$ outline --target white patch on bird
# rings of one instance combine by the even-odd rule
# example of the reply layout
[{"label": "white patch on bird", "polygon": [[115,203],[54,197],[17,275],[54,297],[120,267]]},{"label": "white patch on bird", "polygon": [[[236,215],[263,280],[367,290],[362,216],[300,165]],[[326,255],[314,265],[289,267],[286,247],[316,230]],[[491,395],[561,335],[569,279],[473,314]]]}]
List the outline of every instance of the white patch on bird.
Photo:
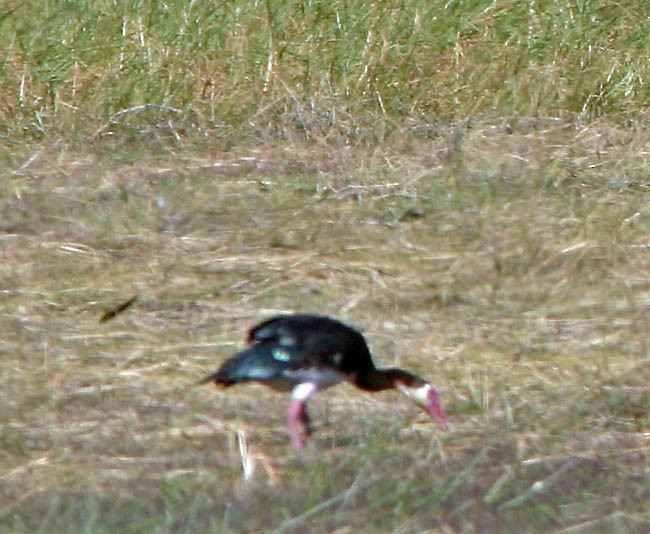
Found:
[{"label": "white patch on bird", "polygon": [[306,402],[312,395],[318,391],[318,386],[311,382],[304,382],[299,384],[293,389],[292,396],[292,400],[294,400],[302,402]]},{"label": "white patch on bird", "polygon": [[429,393],[432,389],[431,385],[427,383],[419,387],[409,387],[399,381],[395,381],[395,386],[398,390],[414,402],[426,409],[429,409],[430,401]]},{"label": "white patch on bird", "polygon": [[346,379],[346,375],[332,368],[321,368],[312,367],[308,368],[285,370],[283,373],[284,377],[298,383],[310,383],[315,385],[318,390],[327,388],[336,384]]}]

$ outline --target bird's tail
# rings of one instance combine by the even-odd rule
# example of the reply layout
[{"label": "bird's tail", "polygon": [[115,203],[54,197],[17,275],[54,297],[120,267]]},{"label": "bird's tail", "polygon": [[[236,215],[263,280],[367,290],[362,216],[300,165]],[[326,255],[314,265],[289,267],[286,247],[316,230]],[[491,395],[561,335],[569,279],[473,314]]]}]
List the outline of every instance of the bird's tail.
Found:
[{"label": "bird's tail", "polygon": [[218,373],[214,373],[210,375],[194,383],[196,384],[193,384],[197,386],[199,385],[203,385],[210,382],[214,382],[216,385],[220,385]]},{"label": "bird's tail", "polygon": [[222,387],[226,387],[233,384],[238,380],[234,380],[227,375],[221,368],[220,370],[198,381],[193,385],[203,385],[212,382],[217,386]]}]

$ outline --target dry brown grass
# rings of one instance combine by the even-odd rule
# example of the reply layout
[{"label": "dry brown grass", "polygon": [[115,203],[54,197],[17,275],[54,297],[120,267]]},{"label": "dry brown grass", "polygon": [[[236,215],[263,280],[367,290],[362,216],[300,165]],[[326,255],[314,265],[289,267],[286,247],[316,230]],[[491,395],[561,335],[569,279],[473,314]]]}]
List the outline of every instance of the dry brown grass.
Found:
[{"label": "dry brown grass", "polygon": [[[13,154],[0,189],[2,340],[0,518],[12,531],[163,532],[171,531],[400,532],[646,531],[649,526],[649,414],[650,197],[645,132],[554,121],[511,121],[506,124],[460,125],[432,142],[405,138],[401,146],[369,153],[311,145],[211,154],[200,146],[169,154],[136,153],[119,162],[102,146],[79,155],[57,144]],[[334,315],[362,327],[382,365],[401,364],[431,377],[441,390],[455,428],[446,435],[392,394],[369,396],[344,385],[320,396],[312,404],[317,431],[312,448],[297,456],[289,449],[282,418],[286,398],[253,385],[220,392],[191,385],[241,346],[245,331],[253,322],[282,311],[313,311]],[[101,314],[137,293],[140,300],[109,323],[99,324]]]}]

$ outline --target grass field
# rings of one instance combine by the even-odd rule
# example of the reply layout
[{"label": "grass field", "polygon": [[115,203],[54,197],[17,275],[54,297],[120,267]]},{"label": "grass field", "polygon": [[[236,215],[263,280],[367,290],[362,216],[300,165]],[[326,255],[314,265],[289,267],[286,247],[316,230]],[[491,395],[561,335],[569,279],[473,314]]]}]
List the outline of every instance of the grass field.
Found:
[{"label": "grass field", "polygon": [[[34,2],[9,3],[1,17],[0,126],[0,530],[8,532],[337,532],[483,532],[642,533],[650,531],[650,166],[648,162],[646,8],[634,2],[419,2],[381,3],[333,2],[184,3]],[[454,428],[445,433],[396,393],[369,395],[343,384],[310,402],[317,434],[304,452],[291,451],[283,420],[287,397],[254,385],[223,391],[192,384],[241,347],[248,326],[277,312],[308,311],[334,315],[363,329],[381,366],[401,365],[430,378],[438,388]],[[110,322],[98,322],[103,313],[136,294],[138,302]]]}]

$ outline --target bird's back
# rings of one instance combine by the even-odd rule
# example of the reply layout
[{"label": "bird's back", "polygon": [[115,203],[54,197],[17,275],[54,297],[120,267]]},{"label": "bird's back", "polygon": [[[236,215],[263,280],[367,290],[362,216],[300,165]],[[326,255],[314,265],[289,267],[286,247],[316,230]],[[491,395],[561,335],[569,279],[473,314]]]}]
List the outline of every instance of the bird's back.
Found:
[{"label": "bird's back", "polygon": [[293,369],[328,366],[345,373],[349,373],[373,366],[369,350],[363,335],[353,328],[329,317],[303,314],[279,316],[258,324],[251,329],[248,336],[249,342],[272,342],[295,353],[295,357],[290,364]]},{"label": "bird's back", "polygon": [[363,337],[358,331],[331,318],[311,315],[286,315],[276,317],[256,325],[249,331],[248,339],[253,345],[227,360],[211,378],[220,384],[229,385],[243,381],[257,381],[266,382],[283,389],[304,378],[304,371],[334,370],[345,376],[373,366],[367,346]]}]

